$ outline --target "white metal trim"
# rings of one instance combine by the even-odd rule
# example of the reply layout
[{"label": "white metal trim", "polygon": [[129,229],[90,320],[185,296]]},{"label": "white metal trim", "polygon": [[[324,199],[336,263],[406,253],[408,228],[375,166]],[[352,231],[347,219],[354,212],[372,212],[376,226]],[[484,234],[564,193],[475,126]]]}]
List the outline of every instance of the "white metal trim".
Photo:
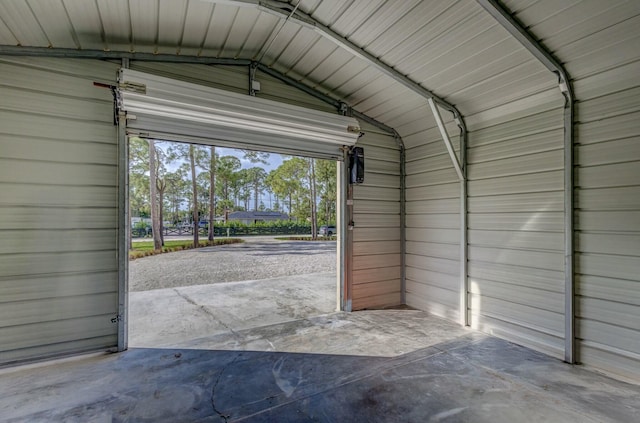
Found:
[{"label": "white metal trim", "polygon": [[436,104],[433,99],[429,98],[428,102],[433,114],[443,140],[456,172],[460,181],[464,181],[464,176],[461,167],[460,163],[452,146],[451,141],[445,127],[443,120]]}]

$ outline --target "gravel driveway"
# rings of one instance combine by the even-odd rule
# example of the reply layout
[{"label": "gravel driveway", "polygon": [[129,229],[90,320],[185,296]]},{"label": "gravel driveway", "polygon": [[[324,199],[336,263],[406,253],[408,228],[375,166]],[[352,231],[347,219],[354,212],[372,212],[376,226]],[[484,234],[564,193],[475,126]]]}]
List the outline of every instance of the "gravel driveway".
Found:
[{"label": "gravel driveway", "polygon": [[336,272],[336,241],[279,241],[269,237],[246,237],[245,243],[201,248],[157,255],[134,260],[129,263],[129,279],[130,291],[143,291],[156,289],[237,281],[266,279],[275,277],[316,273]]}]

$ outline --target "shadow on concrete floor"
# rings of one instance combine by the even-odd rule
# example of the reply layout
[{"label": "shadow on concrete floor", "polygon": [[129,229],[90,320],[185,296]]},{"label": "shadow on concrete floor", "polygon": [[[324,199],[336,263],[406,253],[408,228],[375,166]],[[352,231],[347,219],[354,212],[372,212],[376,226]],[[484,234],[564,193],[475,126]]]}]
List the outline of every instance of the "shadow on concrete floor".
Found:
[{"label": "shadow on concrete floor", "polygon": [[[499,339],[462,329],[454,324],[415,311],[379,311],[347,314],[342,313],[306,320],[302,323],[288,322],[292,326],[274,325],[260,334],[249,330],[243,334],[244,344],[230,334],[204,338],[176,348],[135,348],[123,353],[79,358],[71,361],[14,369],[0,374],[0,416],[7,422],[306,422],[542,422],[623,422],[640,421],[640,387],[619,382]],[[272,350],[251,350],[261,339],[270,341]],[[435,326],[438,336],[427,339],[424,333]],[[398,325],[399,320],[408,322],[406,326]],[[390,345],[395,337],[399,346]],[[237,343],[235,350],[227,347]]]}]

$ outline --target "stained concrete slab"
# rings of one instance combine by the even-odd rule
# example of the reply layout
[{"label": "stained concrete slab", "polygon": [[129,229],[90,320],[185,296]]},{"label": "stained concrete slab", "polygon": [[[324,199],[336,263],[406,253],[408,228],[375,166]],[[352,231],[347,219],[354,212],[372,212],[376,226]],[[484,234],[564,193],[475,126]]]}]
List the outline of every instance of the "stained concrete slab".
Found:
[{"label": "stained concrete slab", "polygon": [[631,422],[640,421],[640,386],[622,383],[496,338],[469,330],[419,311],[393,310],[331,314],[208,336],[176,346],[163,348],[134,348],[124,353],[84,357],[72,360],[0,371],[0,421],[12,422],[347,422]]}]

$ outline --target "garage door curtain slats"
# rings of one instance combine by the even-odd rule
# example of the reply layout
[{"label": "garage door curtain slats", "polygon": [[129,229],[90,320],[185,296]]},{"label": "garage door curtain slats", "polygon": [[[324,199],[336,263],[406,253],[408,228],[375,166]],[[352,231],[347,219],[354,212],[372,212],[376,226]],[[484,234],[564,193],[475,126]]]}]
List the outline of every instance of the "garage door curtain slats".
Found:
[{"label": "garage door curtain slats", "polygon": [[352,118],[217,89],[122,68],[119,79],[120,105],[127,113],[127,128],[130,134],[181,141],[194,141],[231,147],[246,147],[268,151],[295,154],[302,154],[321,158],[338,159],[342,158],[341,147],[354,145],[358,138],[360,130],[358,122]]}]

